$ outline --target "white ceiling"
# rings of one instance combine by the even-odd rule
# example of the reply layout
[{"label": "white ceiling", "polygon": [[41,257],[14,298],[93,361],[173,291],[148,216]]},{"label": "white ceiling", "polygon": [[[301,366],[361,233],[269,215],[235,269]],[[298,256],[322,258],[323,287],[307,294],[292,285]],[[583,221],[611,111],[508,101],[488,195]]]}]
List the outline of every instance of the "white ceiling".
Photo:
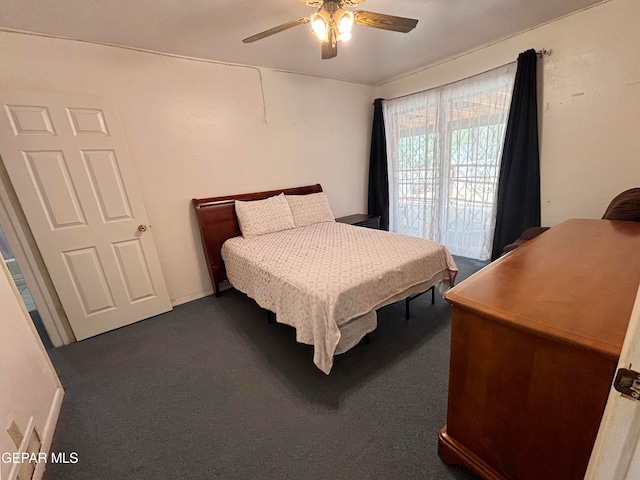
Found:
[{"label": "white ceiling", "polygon": [[351,41],[338,44],[338,57],[328,60],[320,60],[320,43],[312,36],[309,25],[301,25],[251,44],[243,44],[242,39],[280,24],[314,13],[315,9],[298,0],[2,0],[0,11],[0,27],[54,35],[87,41],[112,44],[225,62],[259,66],[374,85],[379,85],[399,76],[520,32],[604,0],[368,0],[356,9],[419,19],[417,27],[407,34],[356,26]]}]

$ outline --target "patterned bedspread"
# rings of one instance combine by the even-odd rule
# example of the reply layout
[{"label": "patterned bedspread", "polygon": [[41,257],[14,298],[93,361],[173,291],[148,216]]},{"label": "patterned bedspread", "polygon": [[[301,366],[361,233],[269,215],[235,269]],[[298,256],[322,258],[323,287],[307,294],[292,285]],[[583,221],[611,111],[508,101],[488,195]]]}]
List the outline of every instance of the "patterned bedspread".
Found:
[{"label": "patterned bedspread", "polygon": [[334,222],[325,222],[248,238],[236,237],[227,240],[223,246],[222,253],[230,283],[253,299],[262,307],[276,313],[277,321],[295,327],[298,342],[314,345],[314,362],[324,373],[329,374],[342,335],[341,331],[350,328],[362,317],[364,327],[348,342],[353,345],[365,334],[375,328],[375,309],[402,298],[398,296],[419,286],[425,291],[432,285],[443,283],[447,288],[453,281],[458,268],[448,250],[442,245],[433,241]]}]

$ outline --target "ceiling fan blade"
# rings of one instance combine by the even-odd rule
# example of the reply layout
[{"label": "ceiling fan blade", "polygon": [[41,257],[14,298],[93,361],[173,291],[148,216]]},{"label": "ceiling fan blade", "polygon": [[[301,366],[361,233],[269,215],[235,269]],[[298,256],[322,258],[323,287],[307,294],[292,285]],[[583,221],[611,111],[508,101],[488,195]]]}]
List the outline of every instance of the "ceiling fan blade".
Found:
[{"label": "ceiling fan blade", "polygon": [[[366,1],[367,0],[336,0],[339,4],[339,6],[354,7]],[[300,0],[301,2],[306,4],[306,5],[318,8],[322,6],[325,2],[325,0]]]},{"label": "ceiling fan blade", "polygon": [[[345,7],[353,7],[357,6],[367,0],[336,0],[339,4],[339,6]],[[299,0],[309,6],[319,8],[326,2],[323,0]]]},{"label": "ceiling fan blade", "polygon": [[367,0],[342,0],[341,3],[342,6],[353,7],[357,6]]},{"label": "ceiling fan blade", "polygon": [[249,43],[257,41],[272,35],[286,30],[299,25],[308,23],[311,19],[308,17],[302,17],[295,20],[285,23],[262,32],[247,38],[243,39],[243,43]]},{"label": "ceiling fan blade", "polygon": [[399,32],[407,33],[414,29],[419,20],[365,11],[354,11],[355,21],[356,24],[374,28],[382,29]]},{"label": "ceiling fan blade", "polygon": [[337,56],[337,43],[332,29],[329,29],[328,36],[328,42],[322,42],[322,59],[329,59],[333,58]]}]

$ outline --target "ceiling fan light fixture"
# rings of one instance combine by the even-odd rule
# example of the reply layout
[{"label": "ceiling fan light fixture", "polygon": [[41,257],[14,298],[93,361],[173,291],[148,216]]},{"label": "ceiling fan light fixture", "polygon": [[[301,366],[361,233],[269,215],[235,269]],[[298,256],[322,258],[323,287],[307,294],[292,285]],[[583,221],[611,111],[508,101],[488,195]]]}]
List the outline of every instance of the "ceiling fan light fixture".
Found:
[{"label": "ceiling fan light fixture", "polygon": [[331,21],[329,14],[325,10],[321,10],[314,14],[310,16],[310,20],[313,31],[315,35],[320,41],[324,42],[328,42],[328,35],[330,27]]},{"label": "ceiling fan light fixture", "polygon": [[338,41],[342,41],[345,42],[350,40],[352,36],[352,33],[350,32],[344,32],[346,33],[342,33],[338,34],[338,38],[337,36]]},{"label": "ceiling fan light fixture", "polygon": [[333,17],[338,30],[338,34],[351,34],[355,19],[353,12],[345,10],[341,8],[334,13]]},{"label": "ceiling fan light fixture", "polygon": [[284,31],[301,24],[311,23],[313,35],[321,42],[321,59],[326,60],[337,56],[338,41],[347,42],[352,36],[352,29],[357,20],[357,25],[398,32],[407,33],[416,27],[419,20],[372,12],[363,10],[351,11],[344,7],[354,8],[366,0],[300,0],[307,5],[318,9],[316,13],[279,25],[247,38],[243,39],[243,43],[251,43]]}]

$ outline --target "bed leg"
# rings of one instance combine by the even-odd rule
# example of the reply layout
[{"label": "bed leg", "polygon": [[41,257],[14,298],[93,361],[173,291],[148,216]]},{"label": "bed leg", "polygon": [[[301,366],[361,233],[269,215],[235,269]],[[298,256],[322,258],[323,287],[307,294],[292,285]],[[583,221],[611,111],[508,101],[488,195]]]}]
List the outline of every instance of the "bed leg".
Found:
[{"label": "bed leg", "polygon": [[367,334],[365,334],[364,338],[364,342],[365,344],[369,344],[370,342],[370,336],[368,332]]},{"label": "bed leg", "polygon": [[410,319],[410,301],[419,297],[425,293],[429,291],[431,291],[431,304],[433,305],[435,302],[435,286],[432,286],[429,290],[413,295],[414,296],[409,296],[405,298],[405,319],[408,320]]},{"label": "bed leg", "polygon": [[275,320],[275,313],[269,310],[266,310],[267,314],[268,325],[269,324],[273,324]]}]

